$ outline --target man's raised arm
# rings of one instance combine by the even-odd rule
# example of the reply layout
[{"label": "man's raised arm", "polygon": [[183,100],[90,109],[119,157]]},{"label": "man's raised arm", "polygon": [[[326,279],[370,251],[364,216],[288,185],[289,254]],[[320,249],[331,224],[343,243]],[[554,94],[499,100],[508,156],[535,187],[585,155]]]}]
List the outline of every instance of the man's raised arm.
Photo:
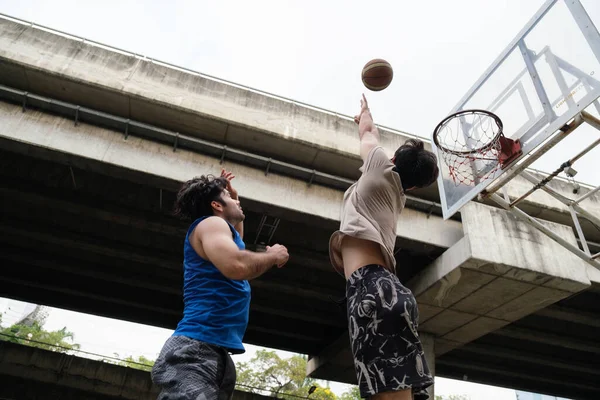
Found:
[{"label": "man's raised arm", "polygon": [[208,258],[225,277],[234,280],[250,280],[258,277],[274,266],[282,267],[287,261],[289,257],[287,249],[283,246],[277,244],[268,248],[263,254],[239,249],[233,240],[231,231],[226,221],[219,217],[210,217],[198,224],[194,232],[192,245],[197,252],[201,248]]}]

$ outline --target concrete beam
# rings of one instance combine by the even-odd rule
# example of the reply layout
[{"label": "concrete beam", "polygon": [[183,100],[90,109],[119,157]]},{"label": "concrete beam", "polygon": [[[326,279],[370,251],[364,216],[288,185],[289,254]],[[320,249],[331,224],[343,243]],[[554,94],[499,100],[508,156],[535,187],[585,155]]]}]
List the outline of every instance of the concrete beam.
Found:
[{"label": "concrete beam", "polygon": [[595,314],[589,313],[572,308],[553,305],[552,306],[542,309],[536,312],[536,315],[560,320],[590,326],[596,328],[600,328],[600,322]]},{"label": "concrete beam", "polygon": [[[220,164],[218,159],[183,150],[173,151],[171,146],[132,137],[125,140],[122,135],[110,130],[84,124],[74,125],[72,121],[35,111],[22,112],[20,108],[6,103],[0,103],[0,120],[4,121],[0,129],[0,137],[16,144],[45,148],[52,151],[68,155],[74,155],[146,174],[180,182],[200,173],[218,173],[222,166],[236,171],[238,192],[250,200],[339,222],[339,209],[343,192],[315,185],[309,186],[305,183],[297,180],[272,174],[267,175],[262,171],[242,165],[230,163]],[[462,235],[462,229],[459,221],[444,221],[441,217],[406,208],[399,222],[397,232],[399,238],[445,248],[451,247]]]},{"label": "concrete beam", "polygon": [[11,201],[17,202],[28,207],[40,207],[49,208],[67,213],[75,217],[79,216],[123,226],[129,226],[138,229],[154,233],[173,235],[180,238],[186,234],[186,227],[176,227],[171,224],[163,223],[143,217],[141,214],[135,215],[135,210],[127,209],[118,209],[109,205],[103,205],[102,209],[79,201],[70,201],[58,198],[54,198],[50,195],[41,195],[39,191],[25,190],[7,187],[0,188],[0,196],[6,197],[10,197]]},{"label": "concrete beam", "polygon": [[65,234],[61,236],[55,235],[56,232],[44,231],[40,227],[35,231],[14,226],[6,225],[8,221],[2,221],[4,222],[0,227],[0,233],[5,235],[7,243],[12,241],[18,244],[17,239],[36,241],[44,244],[44,246],[51,246],[73,248],[86,252],[93,255],[104,256],[109,256],[142,264],[153,265],[172,271],[180,271],[180,262],[176,260],[163,259],[157,254],[155,258],[151,255],[136,252],[130,248],[121,248],[105,245],[101,243],[91,243],[89,241],[74,237],[69,237]]},{"label": "concrete beam", "polygon": [[[144,57],[98,45],[24,24],[0,18],[0,62],[4,72],[0,77],[0,83],[128,118],[145,122],[177,132],[184,133],[277,158],[316,170],[353,179],[358,178],[360,163],[356,127],[349,117],[230,83]],[[535,216],[568,225],[570,216],[565,207],[542,191],[538,191],[523,203],[523,208],[532,210]],[[411,135],[397,130],[381,128],[382,144],[390,155]],[[509,194],[514,197],[532,184],[518,176],[507,186]],[[569,183],[556,179],[549,186],[568,197],[572,195]],[[438,201],[437,185],[417,191],[415,195]],[[586,204],[592,214],[600,214],[600,193],[596,193]],[[589,226],[583,228],[591,241],[600,235]]]},{"label": "concrete beam", "polygon": [[[470,375],[475,372],[492,374],[498,378],[503,377],[513,382],[507,387],[516,387],[514,382],[519,380],[523,377],[521,373],[497,366],[493,363],[474,362],[469,360],[440,360],[439,364],[445,367],[449,367],[461,372],[462,377],[471,380]],[[532,381],[546,387],[542,392],[556,394],[557,392],[547,388],[557,384],[557,382],[564,382],[563,377],[556,375],[549,376],[547,375],[541,375],[533,369],[528,377],[529,385]],[[597,385],[570,380],[568,386],[573,390],[583,390],[593,392],[597,392]],[[592,397],[586,397],[585,399],[592,399]]]},{"label": "concrete beam", "polygon": [[595,375],[600,377],[600,370],[595,365],[578,362],[572,360],[566,361],[565,360],[538,354],[529,354],[520,350],[518,351],[504,347],[500,347],[471,343],[461,348],[460,351],[479,355],[497,360],[506,359],[526,363],[543,365],[544,367],[559,370],[571,371],[578,374],[587,375]]},{"label": "concrete beam", "polygon": [[115,365],[53,352],[2,341],[0,341],[0,374],[8,376],[24,377],[33,382],[48,383],[120,398],[136,400],[156,398],[158,392],[153,386],[148,373],[134,369],[121,367]]},{"label": "concrete beam", "polygon": [[355,374],[353,359],[350,347],[349,335],[347,330],[317,355],[311,355],[307,364],[307,376],[317,379],[323,379],[356,384],[356,372]]},{"label": "concrete beam", "polygon": [[[160,390],[152,383],[149,372],[71,355],[0,341],[0,399],[44,399],[48,398],[70,400],[112,400],[116,399],[137,400],[155,400]],[[235,390],[232,400],[265,400],[271,397]]]},{"label": "concrete beam", "polygon": [[[4,69],[11,72],[2,81],[42,95],[56,94],[60,99],[125,117],[150,123],[179,132],[190,132],[199,137],[241,148],[259,151],[264,154],[278,155],[315,169],[341,172],[348,175],[345,161],[340,169],[340,161],[352,159],[353,168],[351,174],[357,176],[360,164],[358,138],[352,118],[329,112],[213,79],[131,54],[125,54],[8,20],[0,19],[0,60],[5,63]],[[411,135],[389,130],[382,130],[382,143],[391,153]]]},{"label": "concrete beam", "polygon": [[[588,276],[588,265],[534,228],[515,220],[511,214],[501,210],[476,203],[472,203],[466,206],[462,214],[464,237],[408,283],[425,314],[419,330],[436,335],[436,352],[438,356],[496,330],[587,288],[592,284]],[[571,242],[575,242],[575,236],[569,227],[549,223],[554,231],[559,232]]]},{"label": "concrete beam", "polygon": [[27,288],[31,290],[39,289],[51,292],[68,294],[73,297],[78,297],[81,299],[92,299],[90,300],[111,304],[112,307],[125,307],[134,308],[141,311],[156,313],[160,313],[163,315],[169,315],[177,318],[181,318],[181,312],[170,308],[144,304],[142,303],[134,304],[130,301],[126,301],[113,297],[108,292],[106,295],[94,294],[80,289],[58,288],[54,285],[36,282],[25,279],[10,277],[4,275],[0,277],[0,282],[10,285],[14,285]]},{"label": "concrete beam", "polygon": [[571,340],[559,334],[550,333],[546,332],[542,335],[536,330],[526,328],[510,326],[496,332],[495,334],[519,340],[535,341],[549,345],[589,353],[600,354],[600,344],[594,340],[586,340],[578,338],[577,340]]}]

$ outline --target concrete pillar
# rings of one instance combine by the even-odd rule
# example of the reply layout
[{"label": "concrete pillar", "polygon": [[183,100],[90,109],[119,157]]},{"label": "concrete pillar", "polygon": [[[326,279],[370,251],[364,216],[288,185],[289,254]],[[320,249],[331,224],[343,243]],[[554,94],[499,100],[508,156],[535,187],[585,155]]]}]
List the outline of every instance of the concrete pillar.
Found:
[{"label": "concrete pillar", "polygon": [[[429,334],[420,332],[419,334],[425,355],[426,361],[429,367],[431,374],[435,379],[435,343],[434,336]],[[434,384],[428,390],[430,400],[434,400]]]}]

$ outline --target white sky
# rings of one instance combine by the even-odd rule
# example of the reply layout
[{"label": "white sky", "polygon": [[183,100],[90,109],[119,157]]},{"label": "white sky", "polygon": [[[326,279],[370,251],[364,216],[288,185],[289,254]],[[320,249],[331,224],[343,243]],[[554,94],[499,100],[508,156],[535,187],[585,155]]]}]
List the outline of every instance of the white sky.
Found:
[{"label": "white sky", "polygon": [[[544,0],[438,0],[404,1],[304,0],[206,1],[202,0],[146,1],[120,0],[91,1],[59,0],[50,1],[32,0],[26,1],[0,0],[0,12],[151,57],[344,114],[353,115],[358,111],[360,94],[367,93],[376,123],[429,138],[434,127],[451,109],[540,7]],[[48,319],[48,327],[69,326],[85,349],[106,353],[141,354],[154,357],[170,331],[162,330],[55,310]],[[389,89],[376,93],[368,92],[360,82],[361,67],[372,58],[386,58],[394,68],[394,79]],[[588,129],[574,136],[536,164],[539,169],[552,170],[598,136],[596,131]],[[437,379],[438,394],[459,393],[471,394],[473,399],[504,400],[515,398],[514,392]],[[598,147],[575,167],[579,172],[577,180],[600,185],[599,163],[600,151]],[[582,0],[594,22],[600,21],[600,1]],[[554,34],[561,35],[560,26],[552,27]]]}]

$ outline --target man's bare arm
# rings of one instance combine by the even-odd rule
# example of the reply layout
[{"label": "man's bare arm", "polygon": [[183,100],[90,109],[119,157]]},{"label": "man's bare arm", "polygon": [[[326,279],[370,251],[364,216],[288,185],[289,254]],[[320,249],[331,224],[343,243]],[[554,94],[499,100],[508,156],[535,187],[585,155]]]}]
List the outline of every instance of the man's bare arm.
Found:
[{"label": "man's bare arm", "polygon": [[360,152],[362,160],[365,162],[371,150],[379,145],[379,140],[380,138],[378,130],[373,121],[367,101],[363,93],[363,97],[361,100],[361,110],[359,115],[355,117],[355,122],[357,122],[359,126]]},{"label": "man's bare arm", "polygon": [[278,245],[271,246],[265,253],[257,253],[239,249],[233,240],[231,231],[228,224],[220,217],[211,217],[201,222],[194,231],[192,244],[197,253],[200,249],[206,256],[219,270],[227,278],[235,280],[250,280],[259,277],[274,266],[282,267],[287,261],[289,257],[287,250],[284,246]]}]

